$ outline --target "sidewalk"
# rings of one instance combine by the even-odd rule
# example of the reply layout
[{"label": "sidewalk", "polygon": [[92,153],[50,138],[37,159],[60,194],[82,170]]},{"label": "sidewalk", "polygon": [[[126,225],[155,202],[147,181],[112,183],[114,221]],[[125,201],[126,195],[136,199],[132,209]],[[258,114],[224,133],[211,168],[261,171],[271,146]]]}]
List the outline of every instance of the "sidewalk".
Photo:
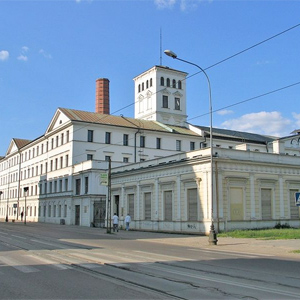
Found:
[{"label": "sidewalk", "polygon": [[[57,224],[28,222],[29,226],[57,227],[56,230],[60,228],[66,228],[77,231],[85,232],[91,234],[101,235],[105,234],[106,238],[117,239],[136,240],[146,242],[173,245],[210,250],[213,251],[226,251],[234,253],[243,253],[251,255],[252,254],[270,256],[279,256],[293,259],[300,260],[300,253],[293,253],[291,251],[300,250],[300,239],[288,240],[266,240],[238,238],[218,237],[218,241],[217,245],[211,246],[209,245],[207,236],[201,236],[180,234],[176,234],[156,232],[150,232],[130,230],[130,231],[121,230],[115,233],[106,235],[106,228],[94,228],[71,225],[61,225]],[[20,220],[15,220],[16,225],[22,223]],[[0,226],[3,221],[5,224],[5,219],[0,219]],[[14,224],[10,218],[9,223]]]}]

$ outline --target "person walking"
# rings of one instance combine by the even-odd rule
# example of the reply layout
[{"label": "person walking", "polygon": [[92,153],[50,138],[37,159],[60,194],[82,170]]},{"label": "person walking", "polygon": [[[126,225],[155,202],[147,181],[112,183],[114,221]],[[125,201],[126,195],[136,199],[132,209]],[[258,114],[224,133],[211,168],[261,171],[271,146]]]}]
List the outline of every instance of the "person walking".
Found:
[{"label": "person walking", "polygon": [[21,215],[21,221],[23,221],[23,214],[24,216],[23,210],[20,215]]},{"label": "person walking", "polygon": [[127,214],[125,218],[126,230],[129,231],[129,227],[131,220],[131,218],[129,214]]},{"label": "person walking", "polygon": [[115,212],[113,218],[112,216],[113,222],[113,231],[114,233],[116,229],[118,233],[118,230],[119,218]]}]

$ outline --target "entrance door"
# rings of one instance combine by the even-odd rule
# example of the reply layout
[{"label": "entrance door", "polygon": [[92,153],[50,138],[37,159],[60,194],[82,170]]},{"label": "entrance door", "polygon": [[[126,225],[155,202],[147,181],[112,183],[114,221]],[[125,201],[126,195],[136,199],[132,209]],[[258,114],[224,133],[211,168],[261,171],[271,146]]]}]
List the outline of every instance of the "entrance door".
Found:
[{"label": "entrance door", "polygon": [[75,205],[75,225],[80,225],[80,205]]}]

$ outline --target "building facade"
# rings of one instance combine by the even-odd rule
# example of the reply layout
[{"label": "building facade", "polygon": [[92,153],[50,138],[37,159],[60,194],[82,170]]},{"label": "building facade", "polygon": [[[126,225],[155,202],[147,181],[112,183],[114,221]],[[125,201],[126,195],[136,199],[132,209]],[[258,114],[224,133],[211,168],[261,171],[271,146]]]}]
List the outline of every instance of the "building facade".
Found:
[{"label": "building facade", "polygon": [[299,188],[300,131],[295,131],[291,136],[280,138],[213,128],[214,166],[213,173],[214,203],[212,208],[208,186],[210,185],[209,128],[186,123],[186,73],[161,66],[155,66],[135,78],[135,118],[109,115],[109,80],[104,78],[96,80],[96,112],[88,112],[72,109],[58,108],[43,135],[32,141],[13,138],[5,155],[0,160],[0,217],[9,221],[21,218],[22,212],[27,221],[61,223],[85,226],[104,226],[107,219],[107,186],[101,184],[101,174],[107,174],[108,161],[112,161],[112,213],[117,212],[122,223],[125,213],[131,213],[134,229],[207,233],[212,217],[211,212],[219,230],[265,226],[272,226],[277,222],[288,222],[294,226],[299,226],[299,208],[293,205],[293,195]]}]

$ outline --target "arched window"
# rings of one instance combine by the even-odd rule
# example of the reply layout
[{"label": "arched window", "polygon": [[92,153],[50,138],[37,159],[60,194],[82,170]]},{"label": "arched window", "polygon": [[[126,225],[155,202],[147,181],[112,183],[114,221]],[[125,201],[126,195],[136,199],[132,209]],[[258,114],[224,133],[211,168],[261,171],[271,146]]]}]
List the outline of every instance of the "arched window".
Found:
[{"label": "arched window", "polygon": [[146,89],[150,88],[149,87],[149,81],[147,79],[146,84]]},{"label": "arched window", "polygon": [[142,83],[142,91],[144,91],[144,83]]},{"label": "arched window", "polygon": [[150,87],[152,87],[152,78],[150,78]]},{"label": "arched window", "polygon": [[182,84],[180,80],[178,82],[178,89],[182,89]]},{"label": "arched window", "polygon": [[167,78],[167,87],[170,87],[170,80],[171,79]]},{"label": "arched window", "polygon": [[174,78],[172,82],[172,87],[175,88],[176,88],[176,80]]},{"label": "arched window", "polygon": [[164,77],[161,77],[160,80],[160,85],[163,86],[164,86]]},{"label": "arched window", "polygon": [[141,87],[139,83],[138,87],[138,91],[140,94],[141,90]]}]

